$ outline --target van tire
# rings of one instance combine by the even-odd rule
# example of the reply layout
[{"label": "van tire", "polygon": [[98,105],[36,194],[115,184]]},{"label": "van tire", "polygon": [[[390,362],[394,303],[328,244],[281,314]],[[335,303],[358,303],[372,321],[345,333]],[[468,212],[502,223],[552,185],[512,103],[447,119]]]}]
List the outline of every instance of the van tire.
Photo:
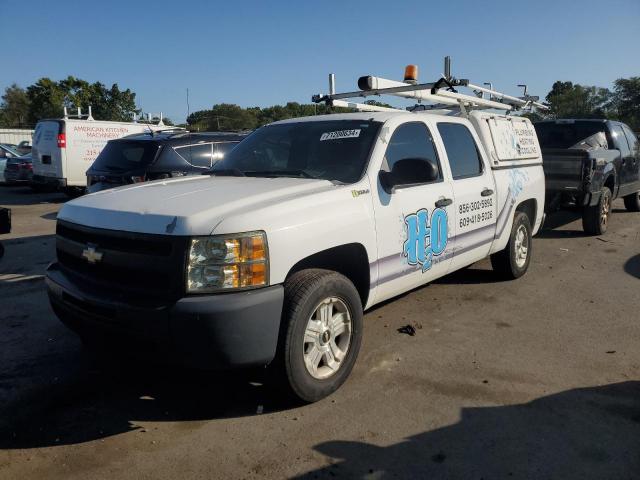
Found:
[{"label": "van tire", "polygon": [[585,207],[583,211],[582,218],[583,228],[586,233],[593,235],[603,235],[607,230],[611,215],[612,197],[611,190],[607,187],[603,187],[598,203],[596,205]]},{"label": "van tire", "polygon": [[[285,281],[284,303],[280,346],[276,361],[272,365],[275,374],[291,395],[305,402],[315,402],[335,392],[347,379],[355,363],[362,341],[363,319],[363,309],[359,294],[352,282],[344,276],[334,271],[319,269],[306,269],[293,274]],[[339,325],[335,332],[342,327],[344,332],[333,336],[331,321],[326,324],[314,321],[323,306],[330,315],[330,319]],[[311,323],[325,330],[317,335],[316,342],[308,342]],[[315,363],[309,359],[316,355],[321,359],[314,376],[309,365]],[[339,355],[333,356],[333,352],[346,352],[338,362]],[[326,361],[333,359],[331,369]],[[319,378],[323,374],[328,374],[327,378]],[[322,354],[322,349],[327,349],[327,353]]]},{"label": "van tire", "polygon": [[86,193],[86,189],[82,187],[64,187],[62,191],[68,198],[72,199],[77,198],[85,194]]},{"label": "van tire", "polygon": [[636,193],[623,197],[624,204],[626,209],[631,212],[640,212],[640,192],[636,192]]},{"label": "van tire", "polygon": [[499,252],[492,254],[490,258],[493,269],[499,276],[505,279],[516,279],[525,274],[530,263],[532,252],[532,230],[530,221],[527,215],[523,212],[516,212],[513,223],[509,241],[505,249]]}]

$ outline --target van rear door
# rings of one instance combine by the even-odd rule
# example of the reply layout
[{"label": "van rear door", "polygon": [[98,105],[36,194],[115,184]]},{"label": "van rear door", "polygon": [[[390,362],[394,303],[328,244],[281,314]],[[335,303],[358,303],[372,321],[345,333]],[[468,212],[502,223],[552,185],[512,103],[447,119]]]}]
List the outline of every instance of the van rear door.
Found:
[{"label": "van rear door", "polygon": [[32,153],[34,174],[46,177],[63,178],[63,165],[64,158],[63,153],[66,146],[64,122],[60,120],[45,120],[37,123],[33,139]]}]

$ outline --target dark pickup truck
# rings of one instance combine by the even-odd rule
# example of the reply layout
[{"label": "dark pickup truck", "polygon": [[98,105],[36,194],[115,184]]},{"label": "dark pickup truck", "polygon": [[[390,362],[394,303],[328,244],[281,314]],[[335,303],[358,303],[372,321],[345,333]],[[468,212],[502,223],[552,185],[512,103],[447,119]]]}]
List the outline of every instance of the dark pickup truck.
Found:
[{"label": "dark pickup truck", "polygon": [[545,211],[550,212],[569,206],[581,208],[584,232],[599,235],[606,231],[611,211],[611,202],[621,196],[628,211],[640,212],[640,146],[637,137],[625,124],[615,121],[595,119],[584,120],[556,120],[542,121],[534,123],[542,151],[546,190]]}]

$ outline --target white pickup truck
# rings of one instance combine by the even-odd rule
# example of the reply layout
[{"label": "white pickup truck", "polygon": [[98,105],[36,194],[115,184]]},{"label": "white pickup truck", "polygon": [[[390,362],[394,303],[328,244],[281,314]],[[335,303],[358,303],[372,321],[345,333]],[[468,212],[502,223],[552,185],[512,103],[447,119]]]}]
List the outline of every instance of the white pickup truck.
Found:
[{"label": "white pickup truck", "polygon": [[542,224],[545,188],[540,152],[535,131],[527,119],[479,111],[460,116],[420,112],[384,112],[339,114],[292,119],[262,127],[245,139],[207,176],[163,180],[98,192],[67,203],[59,212],[57,228],[57,261],[47,269],[47,286],[55,314],[89,343],[119,344],[122,339],[134,339],[138,345],[150,343],[185,364],[211,369],[270,365],[300,399],[313,402],[335,391],[347,378],[357,358],[363,334],[363,310],[489,256],[497,274],[516,279],[526,272],[532,256],[532,239]]}]

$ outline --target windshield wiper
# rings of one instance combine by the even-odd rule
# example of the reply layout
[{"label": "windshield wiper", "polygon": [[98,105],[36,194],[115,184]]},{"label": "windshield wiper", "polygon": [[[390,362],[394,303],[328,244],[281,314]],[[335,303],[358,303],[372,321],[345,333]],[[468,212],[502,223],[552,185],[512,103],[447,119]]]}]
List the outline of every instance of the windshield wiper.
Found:
[{"label": "windshield wiper", "polygon": [[248,176],[255,176],[278,177],[301,177],[311,179],[318,179],[316,177],[303,170],[265,170],[263,171],[245,171],[244,173]]},{"label": "windshield wiper", "polygon": [[242,177],[246,176],[245,173],[240,170],[236,168],[228,168],[230,169],[209,170],[211,171],[203,172],[203,174],[214,176],[235,176]]}]

